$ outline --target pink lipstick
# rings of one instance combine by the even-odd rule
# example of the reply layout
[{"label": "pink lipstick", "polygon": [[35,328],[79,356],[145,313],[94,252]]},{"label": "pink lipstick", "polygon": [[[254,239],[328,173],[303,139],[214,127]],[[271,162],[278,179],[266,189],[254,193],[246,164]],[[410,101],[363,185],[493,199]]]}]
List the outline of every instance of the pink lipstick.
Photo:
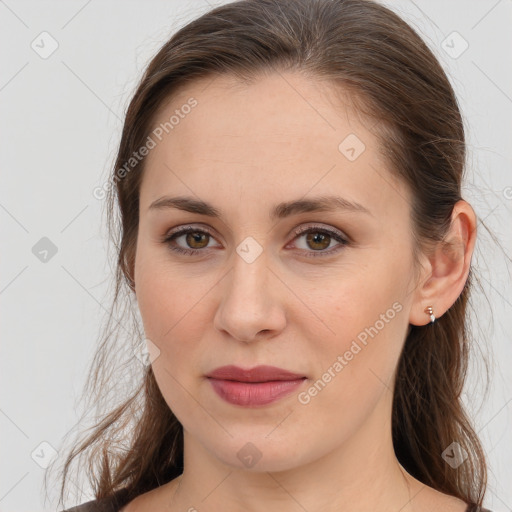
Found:
[{"label": "pink lipstick", "polygon": [[276,401],[281,398],[290,394],[303,384],[308,377],[272,366],[258,366],[251,369],[245,369],[234,366],[223,366],[206,375],[214,391],[224,400],[231,404],[243,406],[262,406]]}]

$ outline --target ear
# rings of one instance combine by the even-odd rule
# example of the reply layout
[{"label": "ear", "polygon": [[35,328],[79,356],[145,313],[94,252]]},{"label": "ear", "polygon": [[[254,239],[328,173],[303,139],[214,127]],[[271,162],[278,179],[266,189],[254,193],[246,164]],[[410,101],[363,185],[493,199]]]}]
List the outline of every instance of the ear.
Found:
[{"label": "ear", "polygon": [[471,206],[465,200],[460,200],[455,204],[452,212],[450,229],[443,241],[437,243],[429,256],[425,256],[425,262],[414,295],[409,318],[409,324],[420,326],[428,324],[430,320],[429,314],[425,312],[425,308],[431,306],[436,319],[443,315],[455,302],[460,295],[467,280],[469,273],[471,260],[476,240],[476,216]]}]

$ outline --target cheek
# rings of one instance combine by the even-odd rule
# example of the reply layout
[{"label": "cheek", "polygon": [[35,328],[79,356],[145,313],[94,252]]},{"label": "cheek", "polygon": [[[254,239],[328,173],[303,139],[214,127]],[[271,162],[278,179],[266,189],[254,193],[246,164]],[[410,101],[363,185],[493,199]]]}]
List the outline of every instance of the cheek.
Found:
[{"label": "cheek", "polygon": [[[160,341],[163,335],[172,325],[173,318],[168,313],[173,310],[173,296],[170,292],[166,283],[161,279],[157,279],[158,272],[149,272],[144,270],[137,275],[135,282],[137,302],[143,323],[146,337],[155,342]],[[159,347],[162,343],[158,343]]]},{"label": "cheek", "polygon": [[309,296],[309,303],[312,310],[319,312],[320,324],[317,319],[310,325],[302,320],[303,334],[307,339],[314,340],[315,377],[320,380],[318,387],[321,394],[330,395],[322,390],[330,388],[335,395],[329,397],[323,396],[326,400],[340,398],[349,405],[362,399],[362,392],[369,398],[374,393],[380,393],[383,386],[392,386],[392,377],[401,352],[408,323],[404,292],[405,286],[400,280],[400,274],[391,261],[387,267],[381,261],[380,265],[375,265],[369,270],[354,269],[349,278],[341,278],[339,286],[323,288],[324,292]]},{"label": "cheek", "polygon": [[[332,439],[344,440],[352,436],[371,414],[385,395],[391,401],[394,374],[402,346],[402,337],[407,324],[406,314],[398,306],[390,311],[388,302],[384,301],[380,304],[359,304],[358,311],[362,316],[355,319],[348,312],[346,317],[340,313],[338,324],[339,332],[335,340],[323,344],[323,349],[320,353],[316,352],[315,378],[298,399],[300,416],[304,421],[304,428],[328,432]],[[387,315],[388,324],[379,317],[381,313]]]},{"label": "cheek", "polygon": [[184,292],[181,285],[176,281],[155,275],[146,274],[145,279],[137,291],[137,300],[144,327],[146,337],[156,343],[160,350],[168,356],[173,358],[187,347],[191,347],[201,323],[198,317],[201,313],[201,303],[195,294],[191,295]]},{"label": "cheek", "polygon": [[158,386],[164,399],[179,421],[183,423],[191,415],[195,402],[191,397],[194,392],[193,384],[199,373],[199,367],[195,362],[198,343],[202,336],[200,330],[203,323],[198,317],[201,313],[201,303],[197,301],[197,297],[183,292],[182,285],[168,275],[162,274],[155,265],[140,272],[140,280],[136,284],[138,306],[143,323],[145,336],[153,342],[161,352],[152,363],[152,369]]},{"label": "cheek", "polygon": [[214,287],[219,280],[218,276],[210,276],[206,274],[196,276],[186,275],[181,267],[171,265],[160,254],[153,257],[144,257],[140,259],[135,275],[137,301],[144,328],[144,333],[160,350],[159,356],[153,363],[155,375],[157,371],[163,376],[167,373],[167,378],[172,380],[171,375],[181,381],[190,381],[201,374],[200,363],[204,363],[204,358],[199,355],[201,342],[204,338],[204,331],[212,320],[211,301],[211,294],[215,293]]},{"label": "cheek", "polygon": [[146,337],[157,343],[160,349],[173,333],[180,320],[185,318],[188,311],[192,310],[194,298],[188,291],[192,285],[184,282],[178,269],[172,268],[169,264],[166,253],[159,247],[152,247],[147,235],[142,234],[138,244],[135,262],[135,287],[138,307],[143,321]]}]

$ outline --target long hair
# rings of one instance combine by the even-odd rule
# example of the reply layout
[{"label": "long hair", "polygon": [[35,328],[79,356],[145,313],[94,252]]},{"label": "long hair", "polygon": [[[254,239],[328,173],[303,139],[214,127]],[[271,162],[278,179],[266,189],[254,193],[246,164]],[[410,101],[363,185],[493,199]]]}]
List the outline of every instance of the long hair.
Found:
[{"label": "long hair", "polygon": [[[61,502],[67,488],[71,463],[78,459],[98,500],[112,500],[121,489],[124,503],[180,475],[183,470],[183,428],[166,403],[158,387],[150,365],[140,365],[132,353],[142,338],[135,319],[132,328],[114,315],[122,303],[133,314],[133,274],[139,215],[139,194],[145,158],[126,167],[135,152],[145,145],[159,110],[179,90],[199,78],[231,75],[248,84],[262,74],[292,71],[330,83],[349,93],[360,112],[375,120],[381,150],[390,172],[409,188],[413,197],[411,207],[415,263],[420,252],[445,238],[455,203],[460,199],[466,156],[464,125],[452,86],[438,61],[414,29],[391,10],[371,0],[242,0],[216,7],[181,28],[165,43],[147,66],[127,110],[118,151],[106,199],[110,237],[116,249],[115,284],[112,307],[105,333],[92,363],[85,390],[91,402],[101,410],[85,438],[73,446],[65,461],[60,498]],[[433,325],[411,326],[397,366],[392,412],[392,438],[397,459],[412,476],[439,491],[482,506],[487,483],[485,454],[463,405],[461,396],[468,365],[469,332],[467,306],[475,270],[471,267],[466,284],[456,302]],[[441,454],[455,441],[468,458],[455,469],[445,462]],[[124,360],[125,396],[115,387],[112,364]],[[121,336],[126,336],[125,352],[113,346]],[[114,407],[111,395],[124,397]]]}]

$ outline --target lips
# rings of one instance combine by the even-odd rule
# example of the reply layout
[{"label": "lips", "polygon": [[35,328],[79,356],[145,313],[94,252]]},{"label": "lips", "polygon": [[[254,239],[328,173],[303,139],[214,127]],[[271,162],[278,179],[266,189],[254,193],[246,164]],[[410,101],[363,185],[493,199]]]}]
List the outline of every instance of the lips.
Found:
[{"label": "lips", "polygon": [[294,392],[307,380],[305,376],[272,366],[260,366],[250,369],[244,369],[234,366],[224,366],[217,369],[207,375],[209,381],[216,394],[225,401],[233,405],[250,407],[263,406],[276,401]]},{"label": "lips", "polygon": [[227,366],[219,367],[207,375],[207,377],[224,380],[228,380],[242,382],[251,382],[288,381],[302,379],[306,376],[272,366],[258,366],[251,369],[245,369],[232,365]]}]

